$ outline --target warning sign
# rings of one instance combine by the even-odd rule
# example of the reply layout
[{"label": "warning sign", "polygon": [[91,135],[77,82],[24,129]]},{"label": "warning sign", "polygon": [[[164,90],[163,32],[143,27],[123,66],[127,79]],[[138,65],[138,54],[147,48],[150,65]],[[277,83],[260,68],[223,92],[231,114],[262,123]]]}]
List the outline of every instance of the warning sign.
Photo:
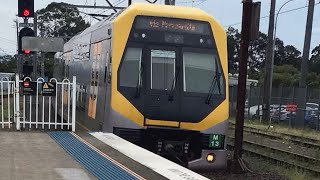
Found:
[{"label": "warning sign", "polygon": [[48,82],[43,82],[42,89],[42,95],[45,96],[56,96],[56,83]]},{"label": "warning sign", "polygon": [[22,85],[22,89],[23,95],[36,95],[37,89],[37,84],[36,82],[24,81],[23,81]]}]

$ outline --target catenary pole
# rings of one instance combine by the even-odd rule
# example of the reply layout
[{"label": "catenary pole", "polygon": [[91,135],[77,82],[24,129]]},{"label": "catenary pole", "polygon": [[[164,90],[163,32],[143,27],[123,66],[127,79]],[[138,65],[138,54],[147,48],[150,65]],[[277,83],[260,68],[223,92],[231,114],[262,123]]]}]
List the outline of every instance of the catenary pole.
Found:
[{"label": "catenary pole", "polygon": [[242,158],[243,144],[243,137],[244,115],[245,102],[246,90],[246,83],[247,69],[248,51],[250,39],[251,24],[252,18],[251,19],[252,11],[252,7],[253,5],[252,0],[243,0],[243,8],[242,21],[241,40],[240,51],[239,72],[238,83],[237,106],[236,124],[235,129],[235,142],[234,147],[235,145],[234,155],[233,159],[234,171],[239,172],[239,171],[244,172],[240,165],[238,160]]},{"label": "catenary pole", "polygon": [[294,126],[298,127],[302,127],[304,124],[304,117],[305,111],[304,111],[306,103],[307,89],[307,83],[306,85],[308,70],[309,56],[311,39],[314,10],[315,1],[313,0],[309,0],[309,1],[306,26],[305,32],[305,36],[303,52],[301,66],[299,88],[298,97],[299,95],[298,102],[298,107],[297,118],[294,124]]},{"label": "catenary pole", "polygon": [[269,19],[268,38],[265,67],[265,73],[263,85],[263,115],[262,117],[263,121],[267,122],[270,118],[270,109],[272,85],[272,81],[273,63],[273,46],[275,39],[273,39],[274,29],[275,10],[276,0],[271,0],[270,14]]}]

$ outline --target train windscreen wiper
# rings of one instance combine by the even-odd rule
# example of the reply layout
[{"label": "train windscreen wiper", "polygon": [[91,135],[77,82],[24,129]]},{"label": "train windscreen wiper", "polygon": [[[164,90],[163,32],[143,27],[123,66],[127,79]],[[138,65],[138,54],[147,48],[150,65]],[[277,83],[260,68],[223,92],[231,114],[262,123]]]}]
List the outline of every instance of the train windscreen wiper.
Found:
[{"label": "train windscreen wiper", "polygon": [[213,93],[216,89],[217,87],[218,89],[219,95],[221,95],[220,79],[221,73],[219,71],[217,61],[216,62],[216,73],[211,83],[207,98],[206,99],[205,103],[208,104],[210,104],[211,99],[213,95]]},{"label": "train windscreen wiper", "polygon": [[172,82],[170,92],[168,99],[168,101],[173,101],[174,100],[173,95],[176,85],[179,74],[180,68],[177,67],[177,72],[176,70],[175,76]]},{"label": "train windscreen wiper", "polygon": [[141,60],[140,65],[138,79],[136,87],[135,98],[136,98],[140,97],[142,80],[142,76],[143,70],[142,62]]}]

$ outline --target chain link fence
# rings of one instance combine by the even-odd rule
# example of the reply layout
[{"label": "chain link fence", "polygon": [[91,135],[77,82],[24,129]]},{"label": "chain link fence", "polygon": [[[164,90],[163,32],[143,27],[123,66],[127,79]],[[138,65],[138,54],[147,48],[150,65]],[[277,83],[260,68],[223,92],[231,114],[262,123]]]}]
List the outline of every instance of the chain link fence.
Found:
[{"label": "chain link fence", "polygon": [[[320,89],[305,88],[305,89],[300,88],[296,87],[272,87],[272,92],[270,108],[270,119],[271,123],[275,123],[284,124],[290,126],[297,123],[303,117],[304,127],[308,127],[319,130],[319,119]],[[263,112],[263,87],[253,86],[247,88],[246,100],[245,117],[247,119],[255,119],[261,121]],[[229,86],[230,112],[230,117],[236,117],[237,86]],[[306,97],[305,108],[296,108],[298,104],[299,98],[301,93],[306,93]]]}]

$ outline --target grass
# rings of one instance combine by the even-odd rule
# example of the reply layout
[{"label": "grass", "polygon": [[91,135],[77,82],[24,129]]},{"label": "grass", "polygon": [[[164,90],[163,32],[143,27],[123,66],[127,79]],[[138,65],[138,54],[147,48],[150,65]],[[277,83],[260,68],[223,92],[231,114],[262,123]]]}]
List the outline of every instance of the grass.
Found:
[{"label": "grass", "polygon": [[276,164],[270,161],[269,161],[255,157],[245,155],[244,158],[247,162],[251,162],[249,164],[250,168],[254,170],[256,173],[256,171],[261,172],[266,172],[275,173],[285,177],[291,180],[302,180],[309,179],[307,180],[317,179],[312,176],[312,175],[305,173],[299,172],[298,169],[290,167],[287,168],[283,166],[279,165]]},{"label": "grass", "polygon": [[[302,137],[315,139],[320,140],[320,131],[315,130],[310,128],[297,128],[289,127],[288,125],[278,124],[273,124],[269,125],[268,123],[261,123],[257,120],[248,120],[246,119],[244,124],[245,124],[246,127],[250,127],[267,131],[271,132],[284,133],[288,134]],[[234,118],[230,118],[229,121],[234,123],[235,121],[235,119]]]}]

